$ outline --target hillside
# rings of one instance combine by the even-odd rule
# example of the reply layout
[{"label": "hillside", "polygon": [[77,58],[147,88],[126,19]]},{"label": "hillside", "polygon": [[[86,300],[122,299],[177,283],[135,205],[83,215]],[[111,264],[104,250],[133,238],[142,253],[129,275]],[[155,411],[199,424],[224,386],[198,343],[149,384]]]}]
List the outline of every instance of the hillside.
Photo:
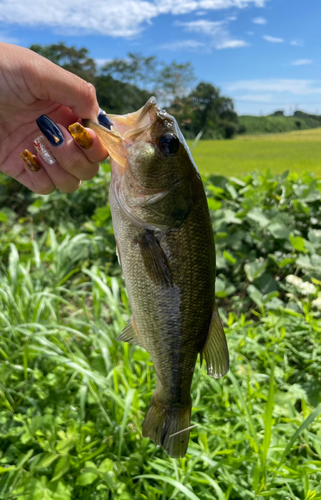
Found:
[{"label": "hillside", "polygon": [[272,133],[287,132],[297,130],[302,130],[315,128],[321,126],[321,116],[308,114],[301,111],[296,111],[293,116],[284,116],[282,111],[278,111],[273,114],[274,115],[262,116],[242,115],[238,117],[239,127],[239,133],[244,134],[257,134]]}]

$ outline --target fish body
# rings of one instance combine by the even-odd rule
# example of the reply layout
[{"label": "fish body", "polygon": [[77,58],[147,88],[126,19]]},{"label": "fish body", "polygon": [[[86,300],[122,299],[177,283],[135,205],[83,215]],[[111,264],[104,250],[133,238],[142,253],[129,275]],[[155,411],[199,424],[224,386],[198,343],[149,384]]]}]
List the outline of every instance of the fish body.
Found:
[{"label": "fish body", "polygon": [[190,393],[193,375],[198,353],[202,353],[206,360],[209,374],[215,377],[223,376],[228,370],[228,353],[226,341],[215,303],[215,250],[213,233],[203,183],[175,119],[157,106],[155,98],[151,98],[144,107],[136,113],[119,117],[110,116],[114,126],[109,132],[98,125],[90,124],[109,150],[111,158],[112,177],[109,196],[118,255],[126,285],[132,313],[132,318],[118,339],[142,346],[151,355],[157,376],[157,386],[151,400],[143,426],[143,435],[151,438],[173,457],[185,456],[188,444],[192,401]]}]

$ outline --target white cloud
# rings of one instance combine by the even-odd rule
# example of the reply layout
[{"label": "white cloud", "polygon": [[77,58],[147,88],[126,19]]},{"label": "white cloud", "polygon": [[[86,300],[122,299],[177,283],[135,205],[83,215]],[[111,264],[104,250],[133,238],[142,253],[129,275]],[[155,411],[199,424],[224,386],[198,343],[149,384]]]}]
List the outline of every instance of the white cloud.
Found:
[{"label": "white cloud", "polygon": [[291,64],[295,66],[306,65],[312,64],[313,61],[308,59],[298,59],[300,60],[293,61]]},{"label": "white cloud", "polygon": [[26,27],[52,28],[69,34],[70,30],[74,33],[80,34],[89,33],[96,33],[116,37],[128,37],[136,35],[144,28],[146,24],[151,23],[153,19],[162,14],[171,14],[175,15],[207,10],[226,10],[232,8],[243,8],[251,6],[264,7],[269,0],[120,0],[116,1],[112,0],[78,0],[75,4],[74,0],[52,0],[44,4],[43,0],[14,0],[0,0],[0,22],[13,25],[18,25]]},{"label": "white cloud", "polygon": [[296,39],[298,40],[293,40],[289,43],[294,46],[298,46],[303,47],[304,45],[304,41],[302,40]]},{"label": "white cloud", "polygon": [[171,43],[167,43],[160,46],[161,49],[164,49],[174,51],[184,50],[185,49],[190,50],[194,50],[201,47],[204,47],[205,44],[201,42],[194,40],[190,39],[192,40],[186,40],[176,41]]},{"label": "white cloud", "polygon": [[237,91],[260,92],[264,92],[289,93],[295,95],[304,95],[321,94],[321,87],[316,86],[321,84],[320,82],[313,80],[285,79],[264,79],[258,80],[242,80],[230,83],[226,85],[227,91],[232,92]]},{"label": "white cloud", "polygon": [[252,19],[252,22],[255,24],[263,25],[267,24],[267,20],[265,18],[261,17],[257,17],[257,18]]},{"label": "white cloud", "polygon": [[198,21],[184,22],[177,22],[176,21],[175,26],[180,26],[184,27],[186,31],[192,32],[196,32],[201,33],[207,35],[211,35],[217,32],[225,23],[224,21],[219,21],[215,22],[206,20],[196,20]]},{"label": "white cloud", "polygon": [[237,48],[241,47],[248,46],[248,43],[243,40],[233,39],[230,34],[227,28],[227,21],[223,21],[215,22],[201,19],[203,20],[188,22],[177,22],[175,26],[183,26],[186,31],[199,33],[211,38],[211,46],[217,49]]},{"label": "white cloud", "polygon": [[238,48],[247,46],[250,45],[246,42],[242,40],[222,40],[222,41],[216,44],[216,49],[217,49]]},{"label": "white cloud", "polygon": [[273,37],[268,35],[264,35],[263,38],[264,39],[269,42],[274,43],[283,43],[284,41],[284,39],[276,37]]}]

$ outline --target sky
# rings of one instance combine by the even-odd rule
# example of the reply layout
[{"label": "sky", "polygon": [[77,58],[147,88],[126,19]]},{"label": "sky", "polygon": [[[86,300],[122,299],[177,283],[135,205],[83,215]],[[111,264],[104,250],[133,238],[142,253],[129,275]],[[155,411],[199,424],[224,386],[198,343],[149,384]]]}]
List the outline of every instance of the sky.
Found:
[{"label": "sky", "polygon": [[35,43],[45,45],[63,41],[68,45],[88,48],[91,56],[99,62],[116,58],[125,58],[128,52],[140,53],[145,56],[155,55],[167,63],[174,60],[180,63],[191,61],[198,81],[210,82],[221,89],[223,95],[233,98],[238,114],[268,114],[281,109],[290,115],[297,109],[312,113],[321,114],[321,32],[320,28],[321,0],[107,0],[0,0],[0,41],[27,47]]}]

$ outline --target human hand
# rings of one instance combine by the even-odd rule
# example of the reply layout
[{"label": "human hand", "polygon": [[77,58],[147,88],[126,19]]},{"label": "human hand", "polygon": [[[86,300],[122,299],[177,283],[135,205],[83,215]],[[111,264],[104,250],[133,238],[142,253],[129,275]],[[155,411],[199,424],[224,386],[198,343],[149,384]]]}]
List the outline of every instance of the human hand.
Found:
[{"label": "human hand", "polygon": [[[91,179],[98,172],[99,166],[98,162],[103,161],[108,156],[108,152],[91,129],[73,127],[75,140],[66,128],[86,117],[96,122],[99,108],[94,87],[80,78],[27,49],[3,43],[0,44],[0,170],[36,192],[42,194],[47,194],[58,188],[67,193],[75,191],[80,185],[82,180]],[[36,121],[41,115],[48,115],[57,124],[60,131],[59,139],[54,146],[46,137],[42,142],[53,156],[54,163],[48,164],[39,153],[34,157],[29,153],[31,159],[35,160],[34,169],[29,160],[29,169],[19,156],[24,150],[35,151],[33,141],[39,136],[45,134],[39,131]],[[81,137],[86,139],[87,150],[79,146]],[[43,116],[39,121],[40,126],[49,124]]]}]

